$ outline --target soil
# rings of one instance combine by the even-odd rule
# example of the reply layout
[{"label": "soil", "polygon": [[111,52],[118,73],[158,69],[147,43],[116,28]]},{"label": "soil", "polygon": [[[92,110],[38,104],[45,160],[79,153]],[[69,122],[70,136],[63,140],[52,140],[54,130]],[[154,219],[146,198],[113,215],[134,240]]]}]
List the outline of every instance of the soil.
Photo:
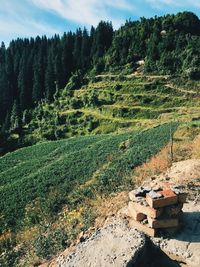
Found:
[{"label": "soil", "polygon": [[197,180],[200,179],[200,160],[190,159],[189,160],[181,161],[173,164],[171,168],[167,171],[166,175],[171,178],[171,180],[175,183],[179,183],[183,184],[186,182],[193,182],[193,180]]}]

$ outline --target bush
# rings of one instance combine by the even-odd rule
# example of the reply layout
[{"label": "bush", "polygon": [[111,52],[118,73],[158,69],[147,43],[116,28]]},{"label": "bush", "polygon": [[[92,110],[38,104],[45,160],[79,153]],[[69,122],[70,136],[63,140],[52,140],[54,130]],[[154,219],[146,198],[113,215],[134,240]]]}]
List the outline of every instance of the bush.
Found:
[{"label": "bush", "polygon": [[62,250],[68,246],[68,239],[66,231],[63,229],[62,228],[54,230],[55,229],[48,228],[48,229],[38,236],[38,237],[35,241],[34,246],[36,255],[43,258],[44,259],[48,259],[53,255],[57,254],[58,252]]},{"label": "bush", "polygon": [[114,86],[114,90],[119,91],[122,87],[122,85],[121,84],[117,84]]},{"label": "bush", "polygon": [[84,78],[82,73],[80,72],[82,71],[76,71],[71,77],[69,80],[69,81],[65,88],[68,91],[78,89],[84,84]]}]

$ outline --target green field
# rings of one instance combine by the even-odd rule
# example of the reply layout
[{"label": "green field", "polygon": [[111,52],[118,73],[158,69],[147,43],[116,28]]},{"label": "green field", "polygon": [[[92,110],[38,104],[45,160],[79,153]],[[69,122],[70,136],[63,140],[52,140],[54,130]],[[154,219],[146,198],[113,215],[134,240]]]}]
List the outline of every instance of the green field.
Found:
[{"label": "green field", "polygon": [[[144,162],[158,151],[169,142],[171,123],[141,132],[133,131],[121,134],[100,135],[76,138],[65,140],[48,142],[21,149],[15,152],[8,154],[0,159],[0,192],[1,232],[10,229],[14,229],[23,227],[23,221],[26,207],[33,201],[39,198],[50,214],[58,212],[64,203],[72,204],[76,206],[81,204],[81,197],[85,195],[94,196],[94,192],[106,193],[118,191],[122,189],[130,183],[127,176],[134,168]],[[95,177],[89,187],[80,187],[94,177],[95,173]],[[74,202],[72,199],[73,192],[78,192],[79,198]],[[56,191],[57,193],[56,197],[51,202],[49,198],[50,194]],[[177,126],[172,125],[173,132]]]}]

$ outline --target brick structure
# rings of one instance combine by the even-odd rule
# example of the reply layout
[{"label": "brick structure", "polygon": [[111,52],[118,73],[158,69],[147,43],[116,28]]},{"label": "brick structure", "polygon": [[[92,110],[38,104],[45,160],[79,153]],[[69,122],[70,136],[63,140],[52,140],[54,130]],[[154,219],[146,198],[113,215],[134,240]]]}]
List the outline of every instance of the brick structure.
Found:
[{"label": "brick structure", "polygon": [[128,207],[129,223],[131,227],[134,227],[139,230],[150,236],[156,237],[161,228],[166,233],[174,232],[178,229],[179,225],[179,218],[182,211],[183,205],[186,201],[187,193],[183,192],[181,188],[168,183],[163,183],[160,187],[154,188],[149,188],[141,187],[129,193],[129,199],[130,199]]}]

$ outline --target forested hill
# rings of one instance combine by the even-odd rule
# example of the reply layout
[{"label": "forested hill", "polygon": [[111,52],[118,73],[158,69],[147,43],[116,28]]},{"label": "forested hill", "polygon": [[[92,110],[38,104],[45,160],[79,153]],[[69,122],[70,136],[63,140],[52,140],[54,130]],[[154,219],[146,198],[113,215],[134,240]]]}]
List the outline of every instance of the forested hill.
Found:
[{"label": "forested hill", "polygon": [[107,72],[118,73],[122,70],[128,73],[133,72],[137,65],[138,60],[145,59],[145,65],[144,70],[146,73],[173,74],[181,74],[193,79],[198,79],[200,75],[200,59],[199,55],[200,47],[200,21],[195,14],[188,12],[183,12],[176,15],[169,15],[147,19],[142,18],[138,21],[128,21],[119,30],[114,31],[110,22],[100,22],[96,28],[92,27],[90,31],[78,29],[75,33],[70,32],[62,34],[63,36],[56,35],[49,40],[46,36],[27,39],[19,39],[12,41],[7,48],[2,42],[0,50],[0,117],[1,133],[21,132],[21,125],[24,113],[28,110],[34,108],[41,99],[45,99],[49,101],[53,101],[53,97],[57,89],[63,88],[73,73],[76,73],[76,81],[73,89],[80,88],[86,81],[86,77],[90,77],[106,71]]}]

